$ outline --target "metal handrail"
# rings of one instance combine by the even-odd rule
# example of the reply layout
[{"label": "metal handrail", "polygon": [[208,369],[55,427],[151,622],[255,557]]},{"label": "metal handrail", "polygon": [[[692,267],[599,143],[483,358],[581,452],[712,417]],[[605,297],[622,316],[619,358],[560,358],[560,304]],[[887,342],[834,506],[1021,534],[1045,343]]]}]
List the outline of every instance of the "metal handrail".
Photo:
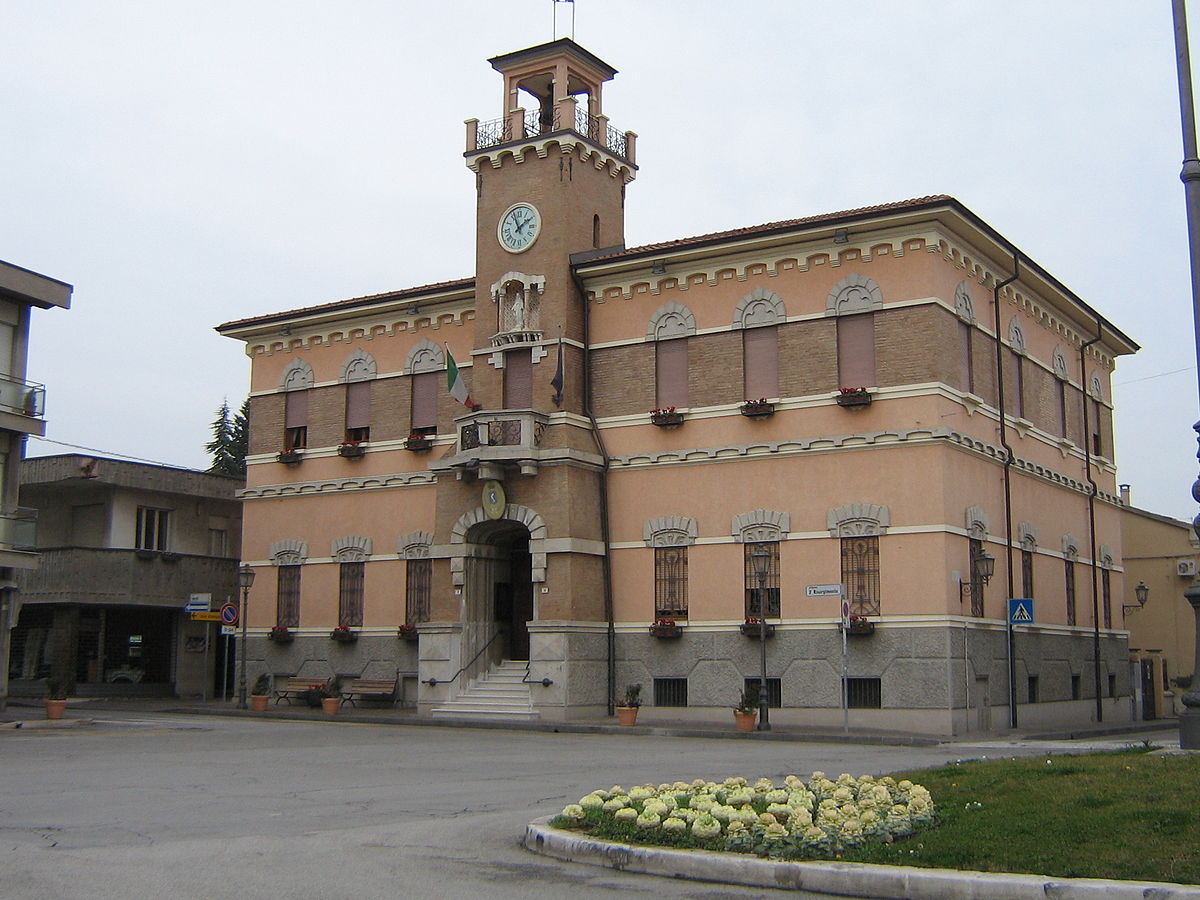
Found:
[{"label": "metal handrail", "polygon": [[539,680],[531,681],[529,678],[531,664],[531,660],[528,660],[525,669],[525,675],[522,680],[522,684],[539,684],[545,687],[551,686],[554,682],[546,676]]},{"label": "metal handrail", "polygon": [[498,630],[489,640],[475,655],[470,661],[463,666],[448,680],[439,680],[435,676],[421,683],[433,686],[440,684],[449,684],[454,682],[459,676],[476,662],[479,658],[503,632]]}]

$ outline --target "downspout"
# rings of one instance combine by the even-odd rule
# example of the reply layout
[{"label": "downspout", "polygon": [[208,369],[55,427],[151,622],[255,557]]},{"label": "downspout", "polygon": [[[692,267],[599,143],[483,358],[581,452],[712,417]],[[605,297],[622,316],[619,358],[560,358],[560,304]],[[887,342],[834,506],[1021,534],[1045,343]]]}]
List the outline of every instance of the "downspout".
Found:
[{"label": "downspout", "polygon": [[1081,400],[1083,408],[1083,439],[1085,459],[1085,476],[1089,485],[1088,506],[1092,591],[1093,625],[1094,679],[1096,722],[1103,722],[1103,712],[1101,691],[1099,613],[1095,506],[1098,486],[1092,475],[1089,405],[1087,392],[1086,349],[1102,339],[1102,324],[1097,316],[1097,335],[1080,346]]},{"label": "downspout", "polygon": [[593,409],[592,396],[590,327],[590,308],[587,292],[573,265],[571,275],[583,305],[583,339],[584,359],[583,363],[584,411],[590,422],[593,436],[602,459],[599,496],[601,537],[603,546],[602,567],[602,585],[606,624],[607,692],[607,716],[615,715],[616,675],[615,652],[615,628],[612,590],[610,513],[609,508],[609,477],[610,460]]},{"label": "downspout", "polygon": [[[1006,408],[1003,365],[1003,344],[1001,334],[1000,291],[1019,277],[1020,254],[1013,248],[1013,274],[993,287],[994,338],[996,349],[996,373],[998,390],[999,424],[999,441],[1005,453],[1003,470],[1004,502],[1006,537],[1006,575],[1007,599],[1014,596],[1013,586],[1014,576],[1011,482],[1011,468],[1014,462],[1014,453],[1007,437]],[[1018,725],[1013,627],[1010,621],[1006,629],[1010,723],[1012,729]],[[1009,617],[1005,609],[1006,623]]]}]

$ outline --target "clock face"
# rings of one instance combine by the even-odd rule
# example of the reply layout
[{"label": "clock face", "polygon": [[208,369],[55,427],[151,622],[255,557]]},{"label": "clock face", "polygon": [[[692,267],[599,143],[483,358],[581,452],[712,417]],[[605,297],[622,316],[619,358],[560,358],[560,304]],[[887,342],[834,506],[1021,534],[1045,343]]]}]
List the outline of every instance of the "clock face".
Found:
[{"label": "clock face", "polygon": [[502,247],[510,252],[517,253],[522,252],[532,246],[540,231],[540,215],[534,207],[526,203],[518,203],[510,207],[501,218],[498,228],[498,239]]}]

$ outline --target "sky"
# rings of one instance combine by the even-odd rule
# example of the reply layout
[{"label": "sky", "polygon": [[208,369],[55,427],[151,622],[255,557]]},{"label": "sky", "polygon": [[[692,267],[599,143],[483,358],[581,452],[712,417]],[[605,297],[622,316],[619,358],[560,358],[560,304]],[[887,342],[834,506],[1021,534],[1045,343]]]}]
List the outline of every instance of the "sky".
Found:
[{"label": "sky", "polygon": [[[1024,0],[829,3],[812,0],[608,0],[418,3],[401,0],[0,0],[0,259],[74,284],[72,309],[34,312],[28,378],[47,385],[47,440],[30,439],[29,455],[87,451],[205,469],[211,422],[224,398],[237,407],[248,391],[249,366],[242,345],[213,331],[225,321],[472,275],[474,255],[474,178],[463,162],[465,119],[500,117],[503,86],[486,59],[571,34],[581,44],[620,71],[605,88],[604,107],[616,128],[638,132],[639,175],[626,194],[626,242],[630,246],[941,193],[955,196],[1142,346],[1138,355],[1120,358],[1114,380],[1119,475],[1139,507],[1190,520],[1195,514],[1197,388],[1175,59],[1170,1]],[[1195,56],[1200,53],[1199,8],[1192,10]]]}]

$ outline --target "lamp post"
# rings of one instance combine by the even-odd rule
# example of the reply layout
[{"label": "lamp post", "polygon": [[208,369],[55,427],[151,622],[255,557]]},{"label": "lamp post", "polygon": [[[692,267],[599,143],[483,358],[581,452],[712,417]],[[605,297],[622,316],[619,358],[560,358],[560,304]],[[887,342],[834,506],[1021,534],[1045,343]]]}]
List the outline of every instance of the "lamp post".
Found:
[{"label": "lamp post", "polygon": [[1149,588],[1142,580],[1138,584],[1134,589],[1135,598],[1137,602],[1134,604],[1122,604],[1122,609],[1124,613],[1143,608],[1148,600]]},{"label": "lamp post", "polygon": [[760,660],[759,719],[757,727],[759,731],[771,731],[769,720],[769,707],[767,691],[766,620],[767,611],[766,584],[769,572],[771,555],[770,551],[761,543],[757,543],[752,546],[750,554],[753,570],[758,580],[758,597]]},{"label": "lamp post", "polygon": [[246,645],[249,591],[255,579],[255,572],[251,566],[244,564],[238,570],[238,584],[242,592],[242,600],[239,616],[241,626],[239,644],[239,696],[237,708],[245,710],[247,706]]}]

